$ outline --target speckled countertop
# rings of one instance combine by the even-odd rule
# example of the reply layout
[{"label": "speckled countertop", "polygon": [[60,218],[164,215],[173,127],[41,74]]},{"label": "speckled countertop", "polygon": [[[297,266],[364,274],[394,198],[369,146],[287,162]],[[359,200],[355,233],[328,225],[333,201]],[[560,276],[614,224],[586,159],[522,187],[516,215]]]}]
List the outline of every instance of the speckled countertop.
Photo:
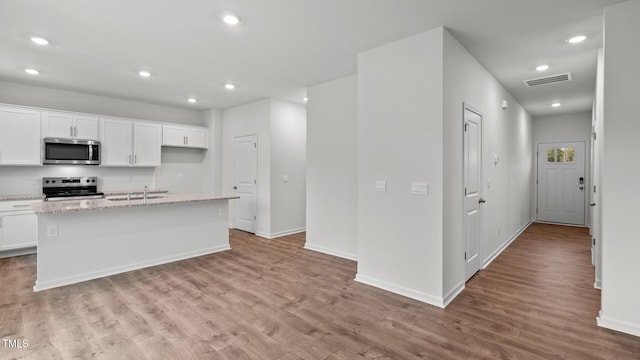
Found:
[{"label": "speckled countertop", "polygon": [[[14,194],[10,195],[0,195],[0,201],[10,201],[33,200],[41,200],[43,195],[41,194]],[[142,194],[144,190],[140,189],[135,190],[131,190],[109,191],[104,191],[105,196],[121,195],[134,194]],[[148,194],[168,193],[167,189],[152,189],[148,190]]]},{"label": "speckled countertop", "polygon": [[12,201],[31,200],[41,200],[42,198],[42,194],[16,194],[12,195],[0,195],[0,201]]},{"label": "speckled countertop", "polygon": [[[87,211],[105,209],[110,209],[134,207],[162,205],[167,205],[192,202],[238,199],[239,197],[235,195],[223,195],[203,193],[197,194],[178,194],[149,198],[145,201],[141,199],[136,199],[128,200],[122,197],[121,200],[109,200],[109,198],[65,201],[45,202],[31,204],[31,206],[36,214],[48,214]],[[117,192],[121,195],[128,192]]]}]

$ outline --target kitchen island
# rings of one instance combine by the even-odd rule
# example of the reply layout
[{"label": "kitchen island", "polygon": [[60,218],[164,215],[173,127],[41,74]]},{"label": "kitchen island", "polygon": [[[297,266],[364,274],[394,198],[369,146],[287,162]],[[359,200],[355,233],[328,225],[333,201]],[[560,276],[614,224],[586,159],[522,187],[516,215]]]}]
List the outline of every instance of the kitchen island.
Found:
[{"label": "kitchen island", "polygon": [[217,252],[230,249],[228,227],[228,201],[239,197],[213,194],[180,194],[176,195],[151,196],[147,200],[128,197],[35,203],[31,206],[38,218],[37,275],[34,292],[147,267]]}]

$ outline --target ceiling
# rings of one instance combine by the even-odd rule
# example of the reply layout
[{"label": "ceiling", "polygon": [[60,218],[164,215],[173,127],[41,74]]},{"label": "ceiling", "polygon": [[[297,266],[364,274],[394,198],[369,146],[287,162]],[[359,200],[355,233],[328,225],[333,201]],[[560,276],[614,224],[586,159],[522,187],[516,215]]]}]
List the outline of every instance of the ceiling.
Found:
[{"label": "ceiling", "polygon": [[[0,4],[0,80],[68,90],[191,109],[226,108],[267,97],[274,97],[302,103],[307,87],[356,73],[357,53],[444,25],[495,78],[534,116],[590,110],[594,91],[597,48],[602,47],[602,8],[624,1],[618,0],[307,0],[184,0],[179,1],[131,0],[92,1],[82,0],[2,0]],[[522,80],[571,71],[575,77],[570,82],[527,88]],[[241,16],[241,23],[233,28],[221,21],[221,14],[231,12]],[[564,41],[577,33],[589,37],[583,43],[572,45]],[[37,46],[30,41],[31,36],[42,36],[51,42],[46,46]],[[542,74],[534,69],[543,62],[551,68]],[[39,76],[26,74],[25,67],[40,70]],[[153,75],[143,79],[137,74],[142,69]],[[223,87],[229,81],[237,87],[230,91]],[[560,108],[550,108],[554,100],[563,103]],[[189,96],[198,99],[196,104],[186,103]]]}]

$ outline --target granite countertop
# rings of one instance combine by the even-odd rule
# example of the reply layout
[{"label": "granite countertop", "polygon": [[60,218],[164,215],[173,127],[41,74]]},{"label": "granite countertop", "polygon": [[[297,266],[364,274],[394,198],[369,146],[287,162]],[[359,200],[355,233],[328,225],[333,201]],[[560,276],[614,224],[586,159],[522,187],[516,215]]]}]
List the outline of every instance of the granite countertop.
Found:
[{"label": "granite countertop", "polygon": [[[0,195],[0,201],[10,201],[33,200],[42,200],[44,195],[40,194],[20,194],[4,195]],[[136,194],[142,194],[144,190],[140,189],[130,190],[108,191],[104,191],[105,196],[119,195]],[[148,194],[168,193],[170,191],[166,189],[149,189]]]},{"label": "granite countertop", "polygon": [[11,201],[30,200],[42,200],[42,194],[15,194],[13,195],[0,195],[0,201]]},{"label": "granite countertop", "polygon": [[[197,194],[179,194],[148,198],[146,202],[142,199],[137,199],[127,200],[126,197],[119,197],[120,200],[109,200],[109,198],[80,200],[62,201],[34,203],[31,206],[36,214],[46,214],[89,211],[94,210],[123,208],[162,205],[219,200],[239,199],[239,196],[233,195],[222,195],[206,193],[199,193]],[[118,192],[126,196],[127,192]]]}]

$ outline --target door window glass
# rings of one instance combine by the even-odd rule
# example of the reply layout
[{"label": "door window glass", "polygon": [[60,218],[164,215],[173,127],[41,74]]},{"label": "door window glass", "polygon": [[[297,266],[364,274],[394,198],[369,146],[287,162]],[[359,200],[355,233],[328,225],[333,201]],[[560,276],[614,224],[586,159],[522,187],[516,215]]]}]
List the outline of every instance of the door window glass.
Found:
[{"label": "door window glass", "polygon": [[575,147],[563,147],[561,148],[547,148],[547,163],[575,163]]}]

